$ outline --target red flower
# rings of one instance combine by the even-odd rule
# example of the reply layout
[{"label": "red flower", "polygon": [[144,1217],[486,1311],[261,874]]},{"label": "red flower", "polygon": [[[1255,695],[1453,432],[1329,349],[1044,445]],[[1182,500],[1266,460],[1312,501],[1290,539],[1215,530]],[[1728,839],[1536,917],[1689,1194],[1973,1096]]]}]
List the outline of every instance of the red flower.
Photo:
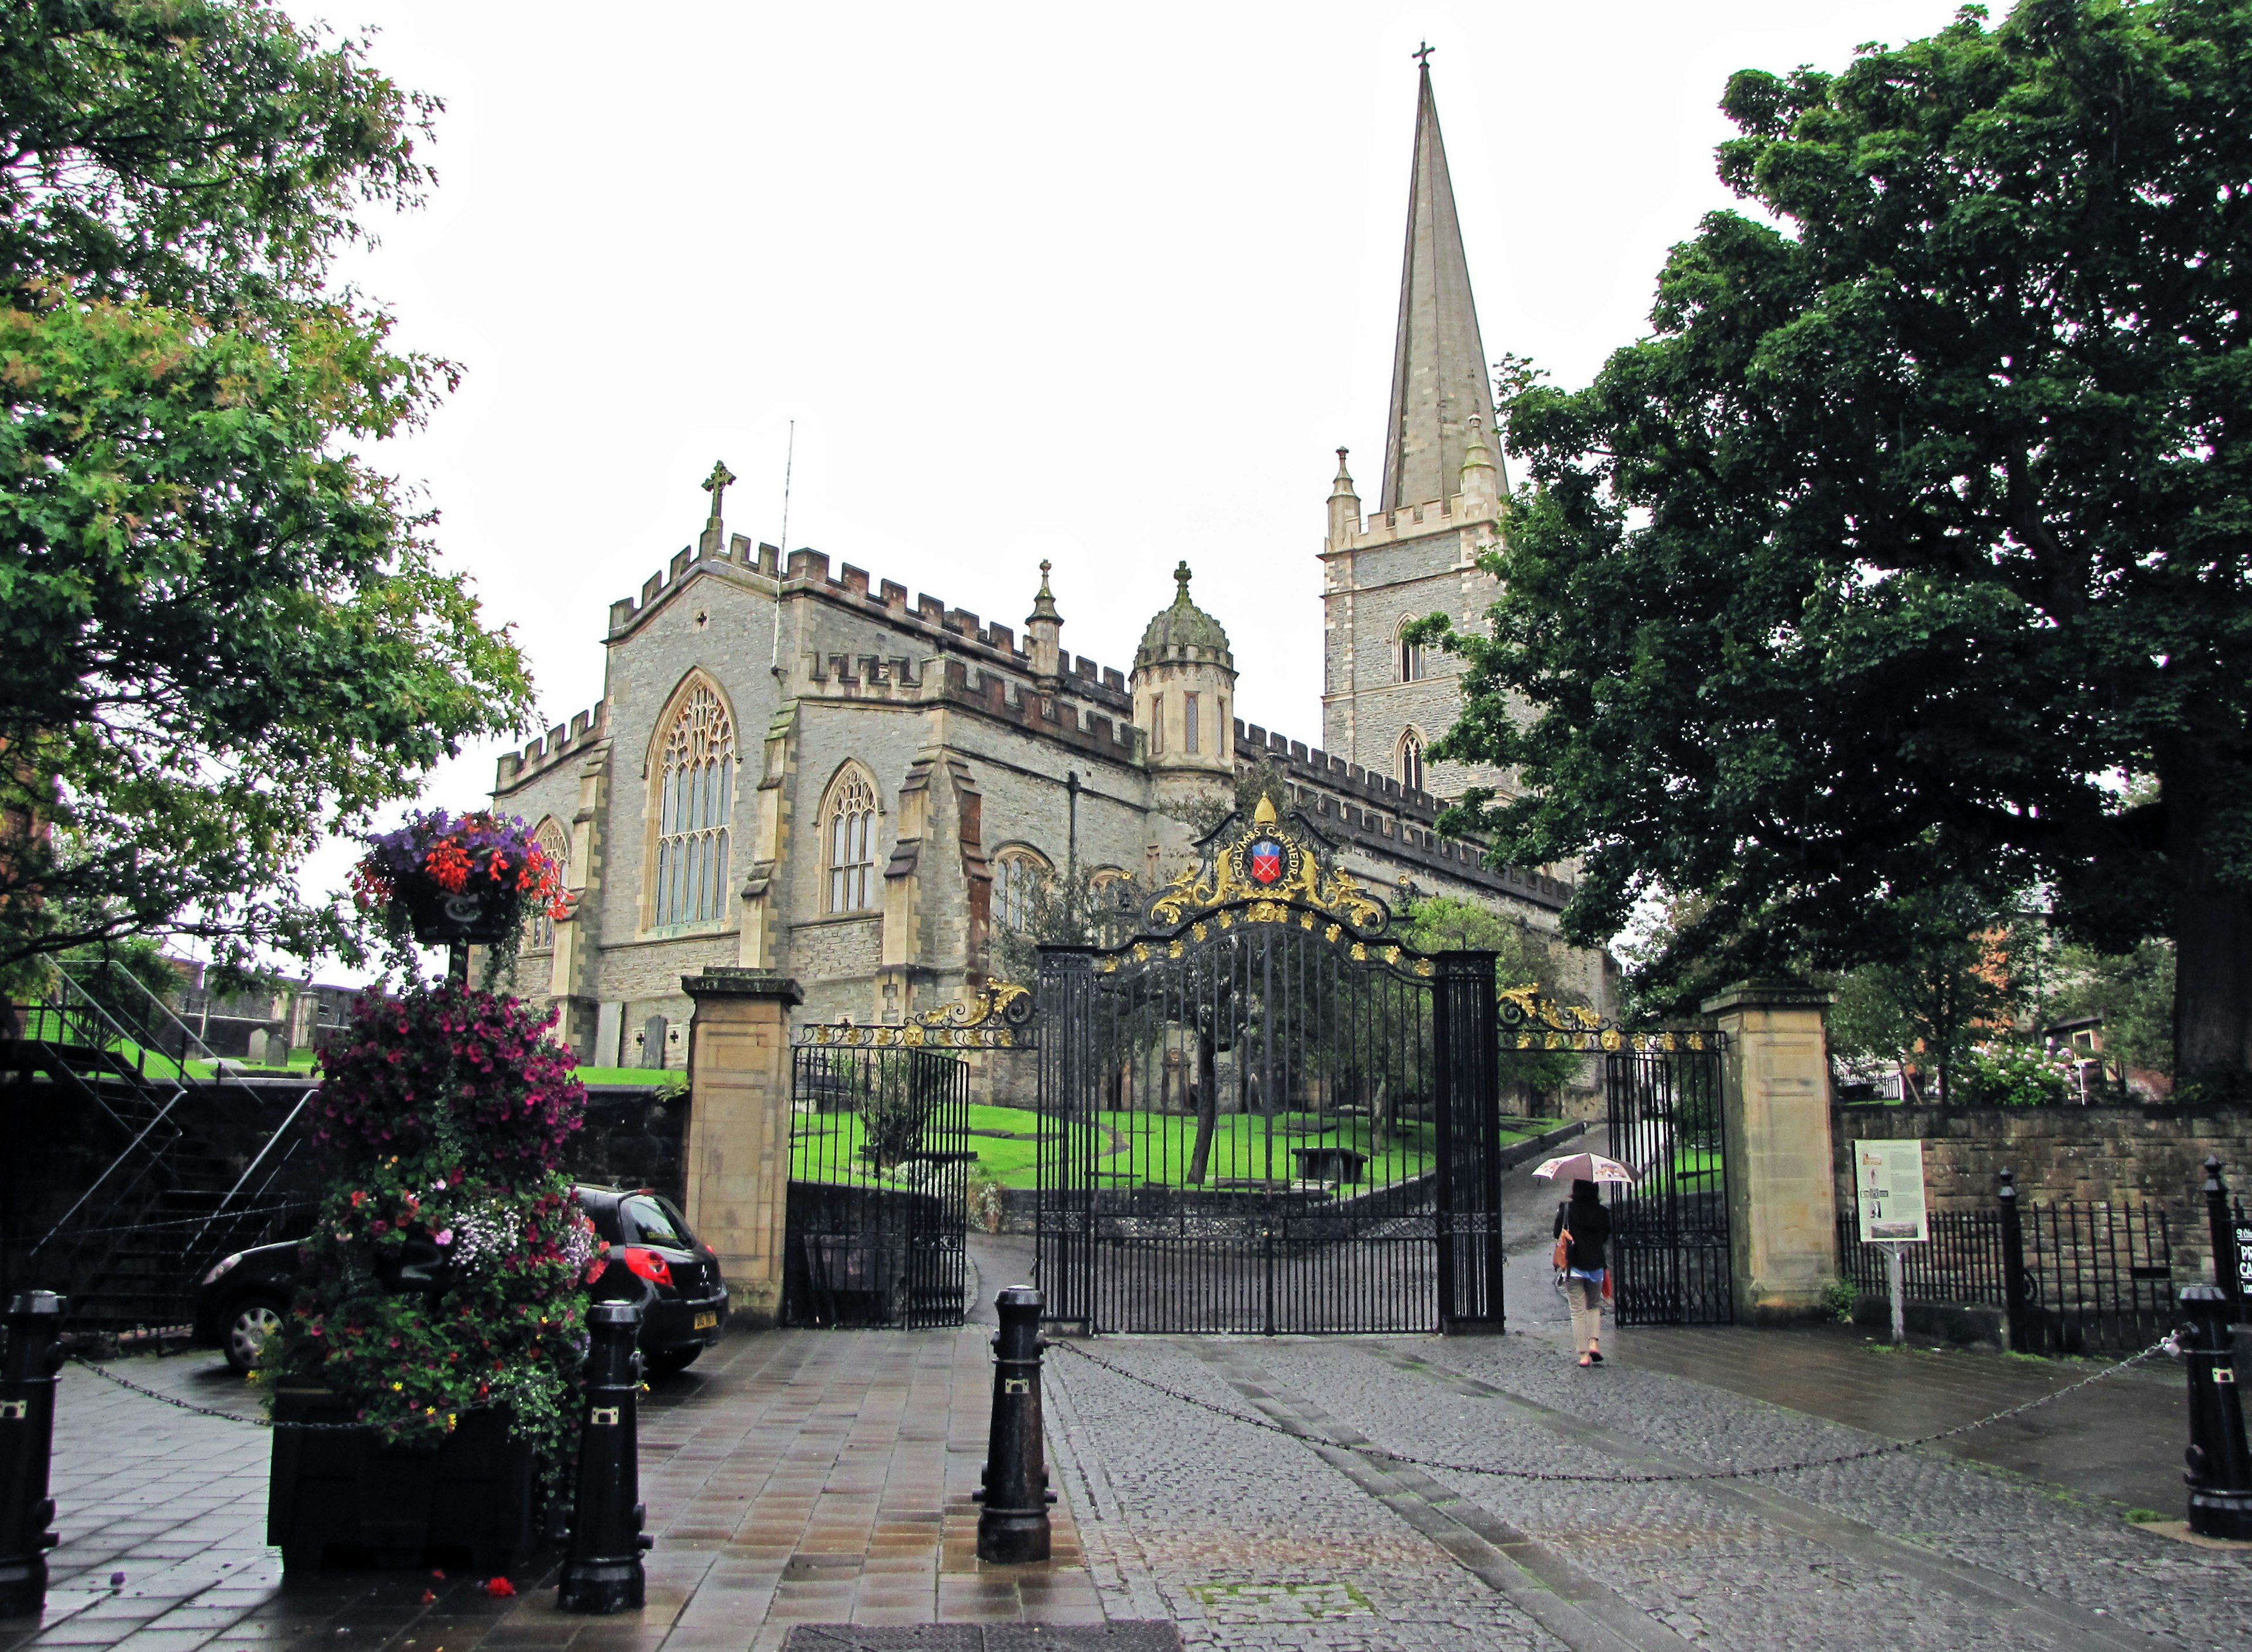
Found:
[{"label": "red flower", "polygon": [[497,1599],[512,1597],[518,1593],[511,1581],[504,1576],[491,1578],[483,1586],[489,1596]]}]

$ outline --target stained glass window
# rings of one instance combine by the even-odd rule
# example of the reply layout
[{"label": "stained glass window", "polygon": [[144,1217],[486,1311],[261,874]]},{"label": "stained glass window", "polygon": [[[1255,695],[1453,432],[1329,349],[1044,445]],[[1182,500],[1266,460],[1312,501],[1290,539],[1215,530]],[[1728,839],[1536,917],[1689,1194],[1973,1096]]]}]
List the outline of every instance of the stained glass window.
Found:
[{"label": "stained glass window", "polygon": [[660,927],[716,921],[725,916],[735,759],[732,722],[725,705],[709,688],[699,686],[683,705],[666,739],[658,779],[658,827],[654,924]]},{"label": "stained glass window", "polygon": [[829,865],[829,909],[832,913],[864,910],[874,906],[874,865],[877,803],[875,791],[865,772],[856,767],[845,770],[832,786],[824,812],[824,834]]}]

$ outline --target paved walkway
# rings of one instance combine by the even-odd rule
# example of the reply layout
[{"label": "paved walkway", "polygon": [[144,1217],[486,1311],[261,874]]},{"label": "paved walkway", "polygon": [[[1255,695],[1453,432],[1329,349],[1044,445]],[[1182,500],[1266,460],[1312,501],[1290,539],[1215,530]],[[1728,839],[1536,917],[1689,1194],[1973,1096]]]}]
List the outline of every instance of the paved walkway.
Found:
[{"label": "paved walkway", "polygon": [[[1845,1454],[2047,1390],[2063,1378],[2053,1368],[1980,1355],[1884,1352],[1847,1333],[1626,1332],[1598,1371],[1574,1367],[1529,1219],[1510,1282],[1512,1335],[1498,1338],[1103,1338],[1051,1356],[1049,1392],[1058,1557],[1042,1568],[980,1568],[972,1539],[990,1378],[984,1326],[927,1333],[792,1332],[737,1337],[645,1402],[643,1487],[657,1536],[647,1610],[606,1620],[561,1616],[535,1578],[512,1600],[491,1600],[475,1579],[407,1575],[325,1577],[283,1589],[262,1537],[268,1435],[240,1423],[181,1414],[73,1368],[65,1377],[55,1478],[65,1543],[45,1621],[0,1628],[0,1652],[32,1645],[179,1652],[328,1646],[400,1652],[622,1652],[834,1647],[794,1625],[850,1623],[858,1646],[1130,1645],[1120,1625],[1164,1621],[1190,1645],[1269,1652],[1478,1648],[1670,1649],[2242,1648],[2252,1601],[2252,1554],[2190,1548],[2124,1523],[2116,1496],[2178,1512],[2179,1376],[2172,1369],[2111,1381],[1953,1455],[1930,1449],[1727,1482],[1647,1478]],[[248,1414],[254,1397],[202,1357],[122,1361],[115,1369],[171,1392]],[[981,1303],[1026,1269],[1019,1242],[978,1243]]]}]

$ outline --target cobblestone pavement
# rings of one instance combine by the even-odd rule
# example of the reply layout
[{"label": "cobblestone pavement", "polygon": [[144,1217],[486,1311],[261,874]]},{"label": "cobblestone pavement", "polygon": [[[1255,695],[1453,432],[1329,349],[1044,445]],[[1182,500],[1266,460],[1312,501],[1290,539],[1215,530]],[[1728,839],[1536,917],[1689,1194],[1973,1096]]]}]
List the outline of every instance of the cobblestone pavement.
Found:
[{"label": "cobblestone pavement", "polygon": [[[1832,1455],[1873,1444],[1872,1433],[1758,1399],[1756,1359],[1727,1368],[1733,1388],[1683,1375],[1731,1349],[1795,1346],[1751,1333],[1626,1333],[1599,1371],[1574,1368],[1529,1217],[1511,1281],[1512,1336],[1496,1338],[1101,1338],[1050,1357],[1050,1442],[1058,1491],[1057,1559],[1039,1569],[980,1569],[969,1495],[983,1458],[989,1323],[955,1331],[742,1335],[644,1402],[643,1489],[657,1535],[647,1611],[604,1620],[562,1617],[536,1578],[512,1601],[489,1599],[472,1579],[333,1575],[282,1588],[262,1531],[268,1435],[237,1422],[181,1414],[73,1368],[65,1374],[55,1478],[64,1536],[47,1618],[0,1628],[0,1652],[33,1645],[156,1652],[357,1646],[393,1652],[696,1652],[779,1648],[795,1624],[853,1622],[874,1630],[943,1621],[1080,1625],[1171,1620],[1191,1645],[1262,1652],[1380,1652],[1380,1649],[1872,1648],[2241,1648],[2252,1644],[2252,1553],[2193,1549],[2128,1525],[2101,1499],[1930,1449],[1737,1482],[1594,1484],[1514,1480],[1397,1461],[1369,1449],[1540,1472],[1630,1475]],[[1886,1398],[1862,1422],[1902,1433],[1923,1371],[1975,1357],[1890,1355],[1833,1342],[1823,1354]],[[122,1362],[115,1369],[170,1392],[247,1414],[254,1397],[202,1356]],[[2056,1379],[2041,1368],[1995,1360],[1945,1367],[1941,1400],[1959,1407],[2039,1391]],[[1028,1244],[978,1240],[980,1319],[997,1288],[1029,1273]],[[2100,1388],[2069,1403],[2146,1412],[2171,1377],[2133,1389]],[[2039,1468],[2076,1437],[2047,1426],[2019,1447]],[[1157,1393],[1092,1362],[1109,1362],[1264,1428]],[[1804,1403],[1853,1383],[1812,1384],[1799,1371]]]},{"label": "cobblestone pavement", "polygon": [[[1988,1434],[1845,1465],[1726,1482],[1546,1483],[1407,1465],[1351,1448],[1358,1444],[1453,1462],[1605,1476],[1698,1471],[1837,1455],[1955,1425],[2073,1382],[2095,1367],[1875,1347],[1857,1334],[1605,1330],[1609,1362],[1591,1372],[1571,1363],[1567,1314],[1547,1276],[1546,1211],[1519,1200],[1512,1225],[1506,1338],[1102,1338],[1081,1345],[1095,1358],[1303,1436],[1295,1441],[1163,1397],[1065,1350],[1051,1358],[1051,1420],[1090,1565],[1113,1613],[1176,1618],[1189,1644],[1234,1648],[1770,1646],[1905,1649],[2002,1646],[2240,1648],[2252,1645],[2252,1553],[2193,1549],[2125,1523],[2117,1496],[2140,1492],[2169,1515],[2180,1509],[2181,1378],[2172,1366],[2130,1371]],[[1026,1272],[1030,1246],[1005,1239],[980,1244],[988,1274]]]}]

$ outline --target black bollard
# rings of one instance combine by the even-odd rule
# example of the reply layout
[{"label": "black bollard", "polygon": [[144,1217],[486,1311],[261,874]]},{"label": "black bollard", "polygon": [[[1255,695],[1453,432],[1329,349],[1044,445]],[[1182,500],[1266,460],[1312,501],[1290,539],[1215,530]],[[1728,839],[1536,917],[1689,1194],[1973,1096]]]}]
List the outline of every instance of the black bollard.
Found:
[{"label": "black bollard", "polygon": [[600,1301],[588,1306],[586,1317],[592,1341],[588,1362],[587,1413],[582,1433],[568,1558],[562,1574],[558,1607],[563,1611],[605,1614],[643,1607],[646,1582],[642,1554],[652,1543],[642,1531],[646,1510],[638,1498],[636,1399],[643,1366],[636,1346],[643,1317],[639,1303]]},{"label": "black bollard", "polygon": [[2238,1392],[2228,1293],[2213,1285],[2194,1285],[2182,1288],[2179,1297],[2187,1322],[2174,1340],[2187,1365],[2191,1443],[2186,1452],[2189,1528],[2195,1533],[2214,1537],[2252,1541],[2252,1451],[2248,1451],[2243,1415]]},{"label": "black bollard", "polygon": [[2228,1295],[2233,1318],[2240,1322],[2248,1318],[2247,1295],[2252,1291],[2252,1225],[2238,1223],[2230,1204],[2229,1191],[2221,1177],[2222,1162],[2215,1156],[2204,1160],[2206,1177],[2203,1190],[2207,1202],[2209,1236],[2214,1255],[2214,1283]]},{"label": "black bollard", "polygon": [[972,1496],[982,1503],[976,1551],[982,1561],[1010,1564],[1044,1560],[1050,1557],[1052,1531],[1047,1505],[1055,1499],[1047,1488],[1041,1396],[1041,1352],[1046,1344],[1038,1329],[1044,1297],[1037,1288],[1021,1286],[1004,1288],[995,1300],[1001,1329],[992,1339],[996,1357],[988,1457],[982,1476],[983,1489]]},{"label": "black bollard", "polygon": [[49,1527],[56,1510],[48,1492],[57,1374],[63,1358],[57,1339],[66,1300],[52,1292],[36,1291],[10,1298],[4,1317],[4,1345],[0,1345],[0,1617],[41,1613],[48,1580],[45,1551],[55,1546],[59,1537]]}]

